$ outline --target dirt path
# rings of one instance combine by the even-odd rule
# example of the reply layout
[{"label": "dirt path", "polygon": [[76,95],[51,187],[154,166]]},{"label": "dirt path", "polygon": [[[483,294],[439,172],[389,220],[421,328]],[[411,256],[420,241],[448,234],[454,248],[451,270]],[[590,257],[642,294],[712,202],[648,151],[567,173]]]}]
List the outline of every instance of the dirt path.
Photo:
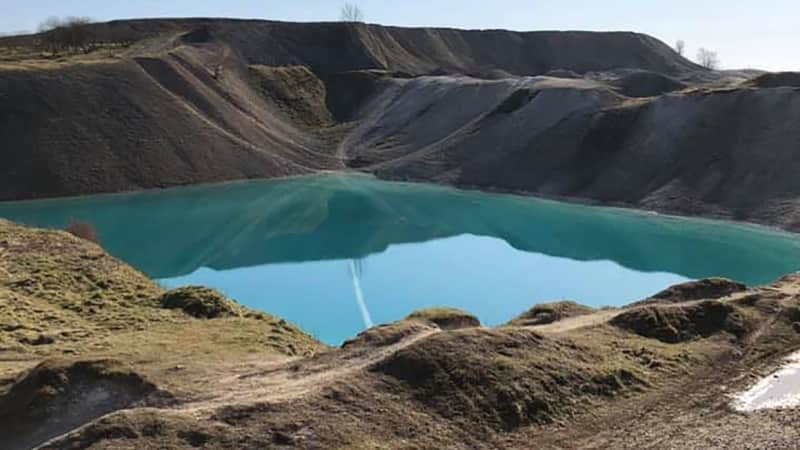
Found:
[{"label": "dirt path", "polygon": [[[532,328],[543,333],[561,333],[598,325],[608,322],[621,313],[654,306],[673,308],[684,307],[710,300],[708,299],[671,303],[664,303],[646,304],[630,307],[597,311],[593,313],[567,318],[550,324],[533,326]],[[736,293],[715,299],[721,301],[733,301],[756,293],[777,292],[783,294],[800,295],[800,287],[788,282],[783,290],[765,287]],[[770,327],[777,318],[779,311],[772,315],[771,320],[766,322],[748,338],[751,343],[760,337],[764,330]]]},{"label": "dirt path", "polygon": [[[307,360],[294,359],[247,365],[227,371],[230,375],[218,379],[213,383],[220,388],[215,391],[214,397],[189,402],[178,406],[178,410],[201,415],[220,406],[264,402],[277,402],[295,399],[321,390],[351,376],[388,357],[394,353],[441,331],[437,330],[426,330],[408,337],[392,345],[378,348],[370,347],[351,350],[333,350]],[[623,310],[609,310],[566,319],[555,323],[531,328],[544,333],[560,333],[605,323]]]},{"label": "dirt path", "polygon": [[[370,347],[352,350],[333,350],[307,360],[296,359],[268,362],[261,364],[250,364],[227,371],[228,375],[215,381],[215,385],[220,386],[213,397],[194,401],[180,405],[179,410],[201,413],[225,405],[260,402],[276,402],[294,399],[320,390],[361,371],[396,352],[440,331],[438,330],[427,330],[408,337],[395,344],[379,348]],[[650,307],[653,305],[644,305],[633,308],[602,310],[594,313],[568,318],[550,324],[529,327],[545,334],[560,334],[584,328],[602,325],[622,313],[634,309]],[[684,307],[704,300],[663,305],[663,307]],[[739,293],[720,300],[730,300],[740,297]]]},{"label": "dirt path", "polygon": [[333,350],[307,360],[293,360],[267,363],[257,367],[249,366],[247,371],[241,372],[219,379],[216,383],[219,388],[215,397],[182,404],[176,409],[200,415],[221,406],[286,401],[320,391],[324,388],[361,371],[398,351],[432,335],[440,330],[426,330],[406,338],[392,345],[380,348],[367,348],[351,350]]},{"label": "dirt path", "polygon": [[533,326],[531,328],[543,333],[561,333],[587,327],[598,325],[607,322],[624,311],[615,309],[613,310],[606,310],[564,319],[550,324]]}]

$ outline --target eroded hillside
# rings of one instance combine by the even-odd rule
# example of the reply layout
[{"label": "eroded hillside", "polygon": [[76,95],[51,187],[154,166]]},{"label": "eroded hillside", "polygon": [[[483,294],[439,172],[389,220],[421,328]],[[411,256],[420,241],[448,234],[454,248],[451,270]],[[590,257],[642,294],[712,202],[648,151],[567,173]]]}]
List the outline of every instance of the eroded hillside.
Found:
[{"label": "eroded hillside", "polygon": [[631,33],[465,31],[448,29],[408,29],[344,23],[300,24],[257,21],[187,19],[112,22],[104,25],[137,37],[130,47],[102,48],[85,55],[49,55],[18,50],[36,42],[37,36],[0,40],[6,48],[0,67],[0,160],[0,199],[9,200],[119,191],[240,179],[280,177],[330,170],[358,170],[393,179],[407,179],[593,201],[682,214],[734,218],[796,230],[800,225],[800,180],[788,175],[798,170],[800,95],[793,74],[756,74],[748,72],[713,72],[698,68],[652,37]]}]

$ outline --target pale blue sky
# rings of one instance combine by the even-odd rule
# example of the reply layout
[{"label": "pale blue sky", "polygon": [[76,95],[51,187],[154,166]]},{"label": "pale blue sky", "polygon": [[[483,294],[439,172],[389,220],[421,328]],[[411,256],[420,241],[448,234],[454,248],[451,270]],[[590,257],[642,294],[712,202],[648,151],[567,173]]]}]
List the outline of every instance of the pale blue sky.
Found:
[{"label": "pale blue sky", "polygon": [[[672,45],[678,39],[686,40],[689,56],[694,56],[699,45],[719,52],[723,68],[755,67],[772,70],[800,70],[800,0],[493,0],[477,1],[455,0],[359,0],[368,22],[407,26],[441,26],[465,28],[502,28],[518,30],[570,29],[593,30],[629,30],[651,34]],[[292,21],[314,21],[337,20],[342,2],[333,0],[88,0],[0,0],[0,32],[34,29],[47,16],[88,16],[98,20],[141,17],[220,17],[261,18]]]}]

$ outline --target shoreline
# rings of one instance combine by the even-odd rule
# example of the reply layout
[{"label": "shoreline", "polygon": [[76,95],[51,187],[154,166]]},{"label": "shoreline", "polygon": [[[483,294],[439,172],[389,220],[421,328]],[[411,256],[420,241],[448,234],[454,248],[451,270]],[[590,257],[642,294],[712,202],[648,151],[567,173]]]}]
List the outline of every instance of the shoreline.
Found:
[{"label": "shoreline", "polygon": [[682,213],[676,210],[666,209],[662,210],[642,208],[635,205],[616,202],[605,202],[579,197],[549,195],[521,190],[465,184],[455,184],[431,180],[406,180],[381,177],[372,173],[355,170],[326,170],[313,173],[264,178],[251,178],[150,188],[146,188],[122,191],[72,195],[16,200],[0,200],[0,206],[65,201],[74,201],[97,198],[110,198],[137,195],[157,195],[165,191],[174,191],[231,186],[252,183],[275,183],[321,177],[364,177],[388,183],[418,186],[429,186],[443,188],[468,193],[476,193],[486,195],[503,195],[569,205],[582,206],[643,216],[656,216],[669,220],[696,220],[712,224],[719,223],[757,231],[764,231],[796,237],[800,237],[800,229],[784,228],[771,223],[747,220],[739,220],[723,214],[706,213],[697,215]]}]

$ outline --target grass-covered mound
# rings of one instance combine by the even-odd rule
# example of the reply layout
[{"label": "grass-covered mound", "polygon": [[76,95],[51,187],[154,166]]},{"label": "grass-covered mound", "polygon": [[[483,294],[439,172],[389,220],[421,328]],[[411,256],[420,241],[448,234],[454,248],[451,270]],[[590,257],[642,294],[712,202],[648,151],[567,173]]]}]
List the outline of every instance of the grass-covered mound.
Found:
[{"label": "grass-covered mound", "polygon": [[415,399],[449,420],[484,427],[486,432],[511,429],[534,423],[545,423],[577,411],[580,405],[587,406],[592,399],[613,396],[645,385],[646,381],[638,364],[626,358],[611,354],[601,356],[594,353],[591,348],[578,346],[569,341],[543,335],[529,329],[517,328],[502,328],[497,330],[481,329],[462,330],[433,335],[395,353],[374,367],[375,372],[387,375],[406,386],[413,394]]},{"label": "grass-covered mound", "polygon": [[440,307],[417,310],[413,312],[404,319],[393,323],[379,325],[366,330],[343,344],[342,348],[369,347],[383,347],[395,344],[411,336],[443,330],[452,330],[477,327],[481,326],[479,319],[473,315],[457,309],[451,308]]},{"label": "grass-covered mound", "polygon": [[[249,310],[211,290],[200,288],[187,288],[166,292],[146,276],[112,257],[96,244],[61,231],[34,229],[14,224],[0,219],[0,355],[28,355],[51,356],[88,354],[100,351],[111,352],[144,353],[179,335],[187,338],[186,348],[206,345],[218,349],[230,344],[239,347],[257,343],[272,351],[287,354],[310,354],[323,347],[305,333],[281,319]],[[194,322],[197,316],[213,318],[203,332]],[[117,341],[124,338],[137,344],[116,348]],[[216,337],[217,331],[225,337]]]},{"label": "grass-covered mound", "polygon": [[433,324],[415,320],[406,320],[388,324],[379,325],[368,329],[360,333],[352,339],[345,341],[342,346],[343,348],[368,347],[383,347],[395,344],[408,337],[416,335],[425,332],[431,332],[439,329]]},{"label": "grass-covered mound", "polygon": [[521,326],[532,326],[550,324],[566,318],[587,314],[594,312],[592,308],[575,303],[571,301],[559,301],[557,302],[546,303],[536,305],[524,313],[510,321],[508,325]]},{"label": "grass-covered mound", "polygon": [[88,337],[101,337],[126,329],[144,328],[149,324],[167,323],[182,320],[182,316],[159,308],[157,300],[162,291],[156,284],[140,273],[110,256],[98,246],[88,241],[60,231],[31,229],[0,220],[0,331],[0,351],[49,353],[51,348],[73,352],[79,351]]},{"label": "grass-covered mound", "polygon": [[611,320],[612,324],[620,328],[634,332],[640,336],[657,339],[663,342],[670,343],[683,342],[698,338],[706,338],[725,331],[738,338],[742,337],[749,331],[750,327],[746,317],[738,307],[718,301],[710,300],[692,304],[680,305],[656,305],[632,309],[622,313]]},{"label": "grass-covered mound", "polygon": [[717,299],[747,290],[747,286],[745,284],[722,278],[709,278],[678,284],[670,287],[656,294],[649,299],[645,300],[640,303],[651,303],[660,302],[675,303],[691,301],[703,299]]},{"label": "grass-covered mound", "polygon": [[479,319],[473,315],[457,309],[440,307],[438,308],[429,308],[416,311],[407,316],[405,320],[410,321],[417,321],[426,322],[434,324],[440,328],[446,330],[475,327],[481,327]]},{"label": "grass-covered mound", "polygon": [[204,319],[209,319],[239,316],[240,311],[238,305],[226,298],[215,290],[208,288],[191,286],[176,289],[165,293],[159,298],[159,303],[163,308],[170,309],[178,309],[193,317]]}]

